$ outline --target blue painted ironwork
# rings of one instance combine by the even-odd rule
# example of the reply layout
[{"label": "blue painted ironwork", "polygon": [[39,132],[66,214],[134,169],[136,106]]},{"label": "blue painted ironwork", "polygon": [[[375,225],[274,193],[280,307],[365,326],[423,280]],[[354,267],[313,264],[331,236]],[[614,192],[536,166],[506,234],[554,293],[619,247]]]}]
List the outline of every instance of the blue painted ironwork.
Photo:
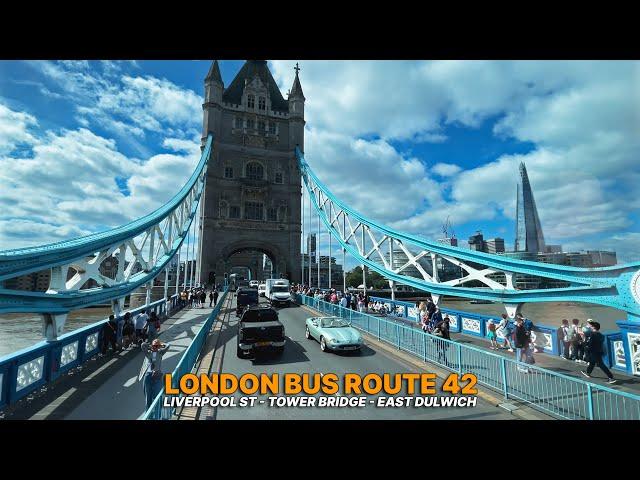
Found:
[{"label": "blue painted ironwork", "polygon": [[[390,280],[430,292],[434,295],[448,295],[499,302],[509,305],[520,305],[527,302],[567,301],[592,303],[613,307],[627,312],[631,321],[640,322],[640,262],[608,267],[583,268],[527,261],[452,246],[427,240],[418,235],[400,232],[376,222],[355,211],[334,196],[310,168],[300,150],[296,147],[296,153],[304,182],[316,211],[330,233],[357,261]],[[441,282],[424,271],[416,261],[426,255],[439,257],[464,269],[470,274],[466,277],[452,281]],[[518,290],[513,287],[513,274],[523,274],[567,282],[569,286],[561,288]],[[380,250],[385,242],[392,242],[404,250],[410,261],[404,266],[394,270]],[[398,273],[411,264],[420,270],[424,278],[418,278]],[[505,287],[487,276],[498,272],[504,273],[508,281]],[[478,280],[490,288],[476,288],[457,286],[471,280]],[[406,249],[405,243],[419,248],[421,252],[415,255]],[[368,252],[365,248],[365,231],[371,240],[372,247]],[[359,228],[362,232],[362,244],[358,243],[357,234]],[[340,224],[345,224],[344,218],[350,229],[350,235]],[[375,252],[380,257],[380,261],[371,259]],[[482,271],[472,265],[482,265]]]},{"label": "blue painted ironwork", "polygon": [[[172,373],[172,387],[177,388],[181,377],[186,374],[191,372],[205,344],[208,335],[213,325],[221,310],[228,292],[228,288],[225,288],[216,306],[198,332],[189,346],[186,350]],[[141,420],[171,420],[175,413],[176,407],[164,407],[165,392],[163,383],[163,389],[154,400],[149,409],[142,414],[139,418]]]},{"label": "blue painted ironwork", "polygon": [[[19,291],[0,288],[0,313],[23,312],[63,314],[75,309],[123,298],[140,286],[153,280],[165,267],[180,248],[192,222],[195,217],[204,186],[205,175],[213,144],[213,136],[209,135],[197,167],[186,184],[168,203],[146,216],[117,228],[83,237],[42,246],[0,251],[0,282],[23,275],[48,269],[65,268],[58,276],[57,283],[65,285],[67,268],[78,264],[88,266],[87,258],[92,257],[94,269],[118,248],[124,261],[124,253],[128,247],[137,256],[140,252],[132,240],[144,235],[143,244],[149,239],[150,259],[143,261],[143,271],[115,280],[104,278],[105,284],[89,289],[72,288],[67,291],[64,287],[44,292]],[[169,237],[167,242],[160,225],[163,220]],[[157,251],[154,255],[154,242],[157,234]],[[164,253],[160,256],[160,249],[164,245]],[[54,276],[52,272],[52,287],[54,282]]]},{"label": "blue painted ironwork", "polygon": [[399,325],[397,321],[354,311],[312,297],[296,294],[297,303],[311,307],[323,314],[335,315],[350,320],[353,326],[374,337],[419,358],[453,372],[474,374],[480,384],[500,393],[508,399],[515,399],[528,403],[532,407],[558,418],[585,420],[640,420],[640,396],[588,382],[532,365],[526,365],[529,373],[519,372],[520,362],[465,344],[443,339],[405,325]]},{"label": "blue painted ironwork", "polygon": [[[29,347],[0,358],[0,408],[10,405],[56,380],[56,379],[98,355],[102,341],[103,330],[107,320],[105,319],[61,336],[56,343],[43,341]],[[178,295],[173,295],[168,302],[162,299],[151,304],[130,310],[132,316],[144,310],[155,311],[161,319],[164,315],[169,316],[181,308]]]}]

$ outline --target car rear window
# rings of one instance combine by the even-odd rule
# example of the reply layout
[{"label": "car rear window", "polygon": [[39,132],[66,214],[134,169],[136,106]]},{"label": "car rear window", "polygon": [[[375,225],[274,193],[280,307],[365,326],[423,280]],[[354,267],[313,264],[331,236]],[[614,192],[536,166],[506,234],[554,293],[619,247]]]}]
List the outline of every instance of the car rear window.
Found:
[{"label": "car rear window", "polygon": [[265,322],[274,321],[278,320],[278,316],[276,311],[271,309],[259,310],[248,310],[243,314],[242,319],[243,322]]}]

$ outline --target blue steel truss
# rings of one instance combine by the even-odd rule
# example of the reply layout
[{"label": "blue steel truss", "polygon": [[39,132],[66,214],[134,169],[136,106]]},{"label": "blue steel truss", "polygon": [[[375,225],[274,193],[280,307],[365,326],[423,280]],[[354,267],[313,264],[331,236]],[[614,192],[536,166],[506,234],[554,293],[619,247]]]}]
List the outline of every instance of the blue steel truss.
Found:
[{"label": "blue steel truss", "polygon": [[[186,184],[168,203],[146,216],[114,229],[74,239],[37,247],[0,251],[0,286],[3,281],[52,268],[51,284],[48,292],[19,291],[0,288],[0,313],[25,312],[58,314],[99,303],[122,298],[161,273],[180,248],[196,214],[204,187],[206,170],[213,144],[213,136],[209,135],[197,167]],[[123,262],[115,279],[105,277],[97,270],[103,260],[113,254],[118,249],[121,258],[131,254],[142,266],[142,271],[132,274],[132,267],[136,262],[132,261],[126,271]],[[81,289],[87,278],[98,280],[98,288]],[[78,271],[73,279],[67,281],[68,267]],[[145,259],[143,249],[148,247],[149,253]],[[92,276],[83,276],[89,269]],[[141,240],[141,245],[136,245],[135,240]]]},{"label": "blue steel truss", "polygon": [[[522,303],[564,301],[592,303],[613,307],[627,312],[631,321],[640,321],[640,262],[597,268],[583,268],[528,261],[470,250],[430,241],[418,235],[400,232],[378,223],[355,211],[337,198],[320,180],[309,166],[300,150],[296,147],[296,154],[304,182],[316,211],[329,232],[347,252],[363,264],[392,281],[411,286],[438,296],[447,295],[498,302],[518,308]],[[442,282],[438,280],[436,267],[430,275],[418,261],[427,256],[431,257],[434,267],[438,258],[458,266],[468,273],[464,278]],[[567,282],[569,287],[519,290],[514,287],[514,274],[521,274]],[[399,268],[393,268],[392,253],[397,247],[401,248],[409,261]],[[401,274],[408,267],[416,267],[423,278]],[[506,284],[499,283],[489,276],[496,273],[505,274]],[[473,280],[481,282],[485,287],[469,287],[459,286]],[[382,250],[385,244],[390,248],[388,253]]]}]

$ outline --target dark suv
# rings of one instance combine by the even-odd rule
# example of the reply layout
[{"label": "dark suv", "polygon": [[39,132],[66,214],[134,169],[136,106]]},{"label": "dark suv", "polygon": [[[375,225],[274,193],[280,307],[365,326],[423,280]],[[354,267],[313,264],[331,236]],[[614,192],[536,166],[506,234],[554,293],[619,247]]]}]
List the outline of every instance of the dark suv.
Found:
[{"label": "dark suv", "polygon": [[236,296],[236,316],[240,316],[244,310],[247,306],[256,305],[259,303],[258,292],[256,288],[242,287],[237,289]]},{"label": "dark suv", "polygon": [[278,314],[276,310],[267,305],[254,305],[245,308],[238,326],[238,333],[237,354],[239,358],[243,358],[261,351],[269,350],[274,352],[279,355],[283,354],[285,343],[285,330],[284,326],[278,319]]}]

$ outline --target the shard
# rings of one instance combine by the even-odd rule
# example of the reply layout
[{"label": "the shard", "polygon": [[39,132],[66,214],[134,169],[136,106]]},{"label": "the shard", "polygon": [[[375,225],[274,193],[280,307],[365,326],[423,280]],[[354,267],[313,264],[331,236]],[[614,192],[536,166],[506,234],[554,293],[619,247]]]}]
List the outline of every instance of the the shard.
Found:
[{"label": "the shard", "polygon": [[520,177],[517,187],[517,212],[516,237],[514,251],[519,252],[539,253],[545,251],[545,242],[534,198],[524,163],[520,163],[519,169]]}]

